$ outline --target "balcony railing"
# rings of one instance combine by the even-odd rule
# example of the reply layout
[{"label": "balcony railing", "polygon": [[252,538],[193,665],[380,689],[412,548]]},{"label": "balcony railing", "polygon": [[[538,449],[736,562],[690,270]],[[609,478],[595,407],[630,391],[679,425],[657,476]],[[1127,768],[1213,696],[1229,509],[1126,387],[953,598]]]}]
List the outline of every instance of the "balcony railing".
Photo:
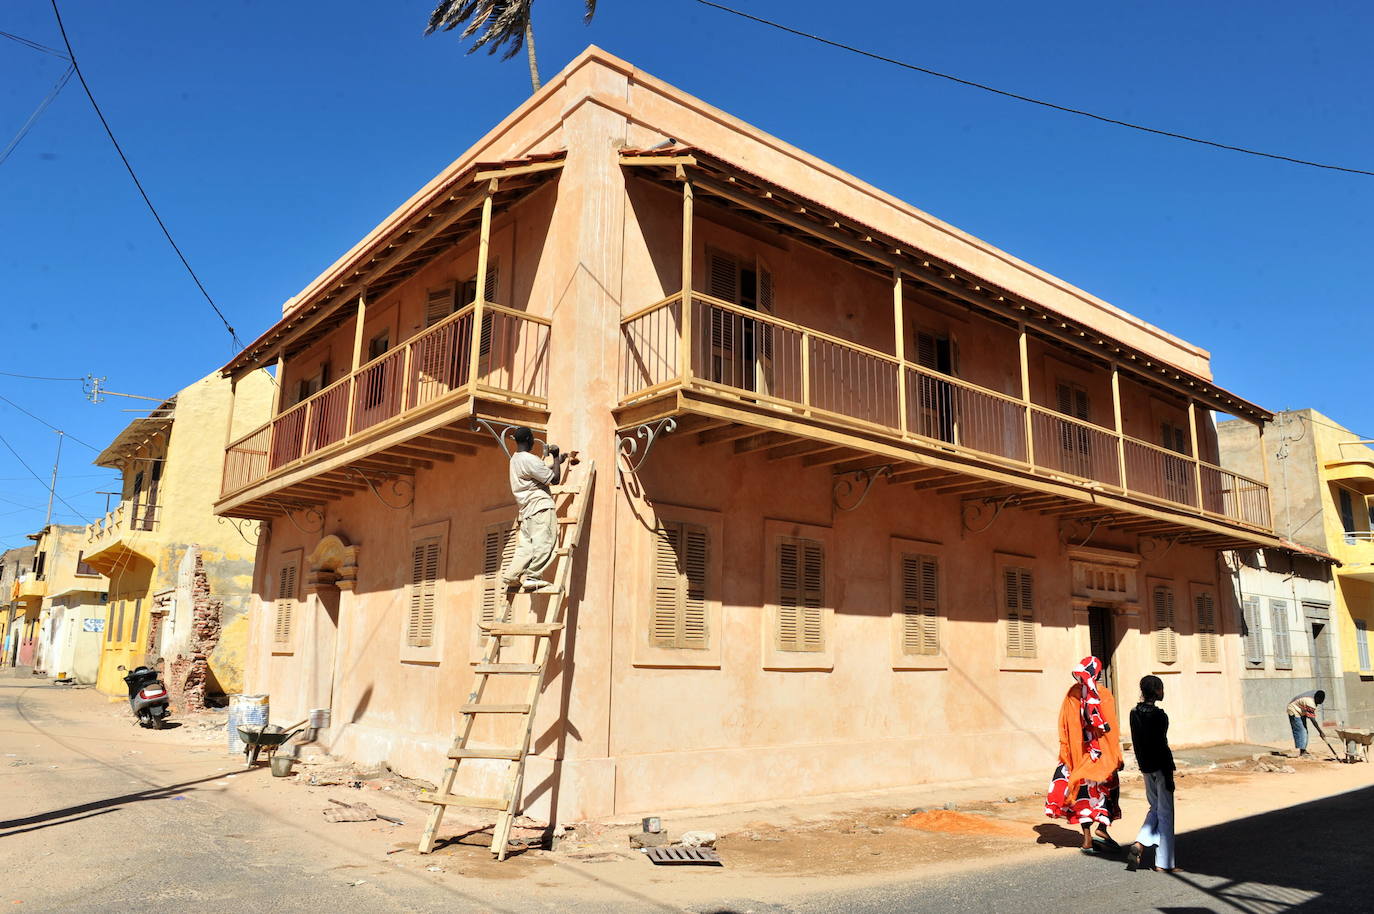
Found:
[{"label": "balcony railing", "polygon": [[131,500],[126,500],[86,527],[87,542],[99,545],[99,541],[120,536],[128,532],[151,532],[157,528],[160,517],[160,506],[142,501],[136,503]]},{"label": "balcony railing", "polygon": [[277,415],[272,421],[235,441],[226,448],[221,496],[239,491],[288,466],[387,423],[401,421],[439,402],[486,394],[542,409],[547,403],[550,326],[548,320],[484,302],[476,370],[471,369],[475,306],[469,305],[350,374]]},{"label": "balcony railing", "polygon": [[[1192,458],[940,373],[830,335],[695,292],[691,297],[690,383],[684,376],[679,346],[683,296],[675,295],[622,320],[622,405],[630,405],[685,384],[747,402],[1028,469],[1040,475],[1067,476],[1109,490],[1182,507],[1261,529],[1270,528],[1268,490],[1262,483]],[[899,393],[905,387],[905,416]]]}]

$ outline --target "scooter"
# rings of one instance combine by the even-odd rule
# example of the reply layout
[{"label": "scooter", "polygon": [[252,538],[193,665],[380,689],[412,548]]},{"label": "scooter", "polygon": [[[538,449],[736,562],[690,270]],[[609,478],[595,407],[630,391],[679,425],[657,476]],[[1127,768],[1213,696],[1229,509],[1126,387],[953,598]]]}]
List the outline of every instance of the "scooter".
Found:
[{"label": "scooter", "polygon": [[[123,677],[128,688],[130,707],[142,726],[162,730],[169,715],[169,696],[156,671],[146,666],[140,666]],[[127,669],[120,665],[119,670]]]}]

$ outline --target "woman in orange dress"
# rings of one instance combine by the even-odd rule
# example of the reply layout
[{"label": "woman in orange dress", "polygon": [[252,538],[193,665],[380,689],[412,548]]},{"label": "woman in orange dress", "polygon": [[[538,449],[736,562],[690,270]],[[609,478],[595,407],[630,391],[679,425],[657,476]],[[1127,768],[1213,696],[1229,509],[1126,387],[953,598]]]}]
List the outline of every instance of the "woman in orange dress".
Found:
[{"label": "woman in orange dress", "polygon": [[1095,853],[1092,831],[1096,825],[1097,838],[1106,848],[1114,850],[1119,847],[1107,832],[1111,822],[1120,818],[1118,772],[1123,767],[1115,696],[1100,682],[1104,667],[1097,657],[1087,657],[1071,672],[1074,680],[1061,706],[1059,718],[1059,763],[1054,773],[1046,804],[1046,815],[1052,818],[1062,818],[1082,828],[1084,853]]}]

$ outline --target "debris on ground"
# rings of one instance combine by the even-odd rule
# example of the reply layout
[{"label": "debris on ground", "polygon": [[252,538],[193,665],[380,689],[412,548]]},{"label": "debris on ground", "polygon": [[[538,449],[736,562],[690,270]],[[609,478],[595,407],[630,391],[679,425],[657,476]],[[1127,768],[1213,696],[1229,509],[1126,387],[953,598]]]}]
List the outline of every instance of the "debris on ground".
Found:
[{"label": "debris on ground", "polygon": [[897,823],[902,827],[924,831],[971,835],[993,835],[1024,836],[1026,832],[1025,826],[1008,821],[973,814],[941,809],[922,812],[908,816]]},{"label": "debris on ground", "polygon": [[630,833],[629,842],[631,846],[636,848],[664,846],[670,842],[669,834],[663,830],[658,832],[646,832]]},{"label": "debris on ground", "polygon": [[697,830],[684,832],[677,843],[684,847],[692,848],[703,847],[714,847],[717,837],[715,832]]},{"label": "debris on ground", "polygon": [[326,819],[331,822],[358,822],[371,821],[379,819],[397,825],[405,825],[402,820],[379,813],[370,806],[364,803],[358,803],[350,804],[331,798],[330,802],[336,805],[324,809],[323,813]]}]

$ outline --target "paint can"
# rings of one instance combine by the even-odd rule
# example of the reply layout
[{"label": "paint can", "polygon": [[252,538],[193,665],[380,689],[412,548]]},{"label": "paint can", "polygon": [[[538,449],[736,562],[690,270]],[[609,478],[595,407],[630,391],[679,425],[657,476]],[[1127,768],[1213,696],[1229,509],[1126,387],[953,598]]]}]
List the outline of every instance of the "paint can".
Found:
[{"label": "paint can", "polygon": [[309,727],[312,729],[322,729],[330,727],[331,723],[331,710],[326,708],[318,708],[310,710],[309,715]]},{"label": "paint can", "polygon": [[241,753],[244,745],[238,734],[239,726],[259,729],[268,725],[270,716],[269,695],[247,695],[239,694],[231,696],[227,723],[228,747],[230,753]]}]

